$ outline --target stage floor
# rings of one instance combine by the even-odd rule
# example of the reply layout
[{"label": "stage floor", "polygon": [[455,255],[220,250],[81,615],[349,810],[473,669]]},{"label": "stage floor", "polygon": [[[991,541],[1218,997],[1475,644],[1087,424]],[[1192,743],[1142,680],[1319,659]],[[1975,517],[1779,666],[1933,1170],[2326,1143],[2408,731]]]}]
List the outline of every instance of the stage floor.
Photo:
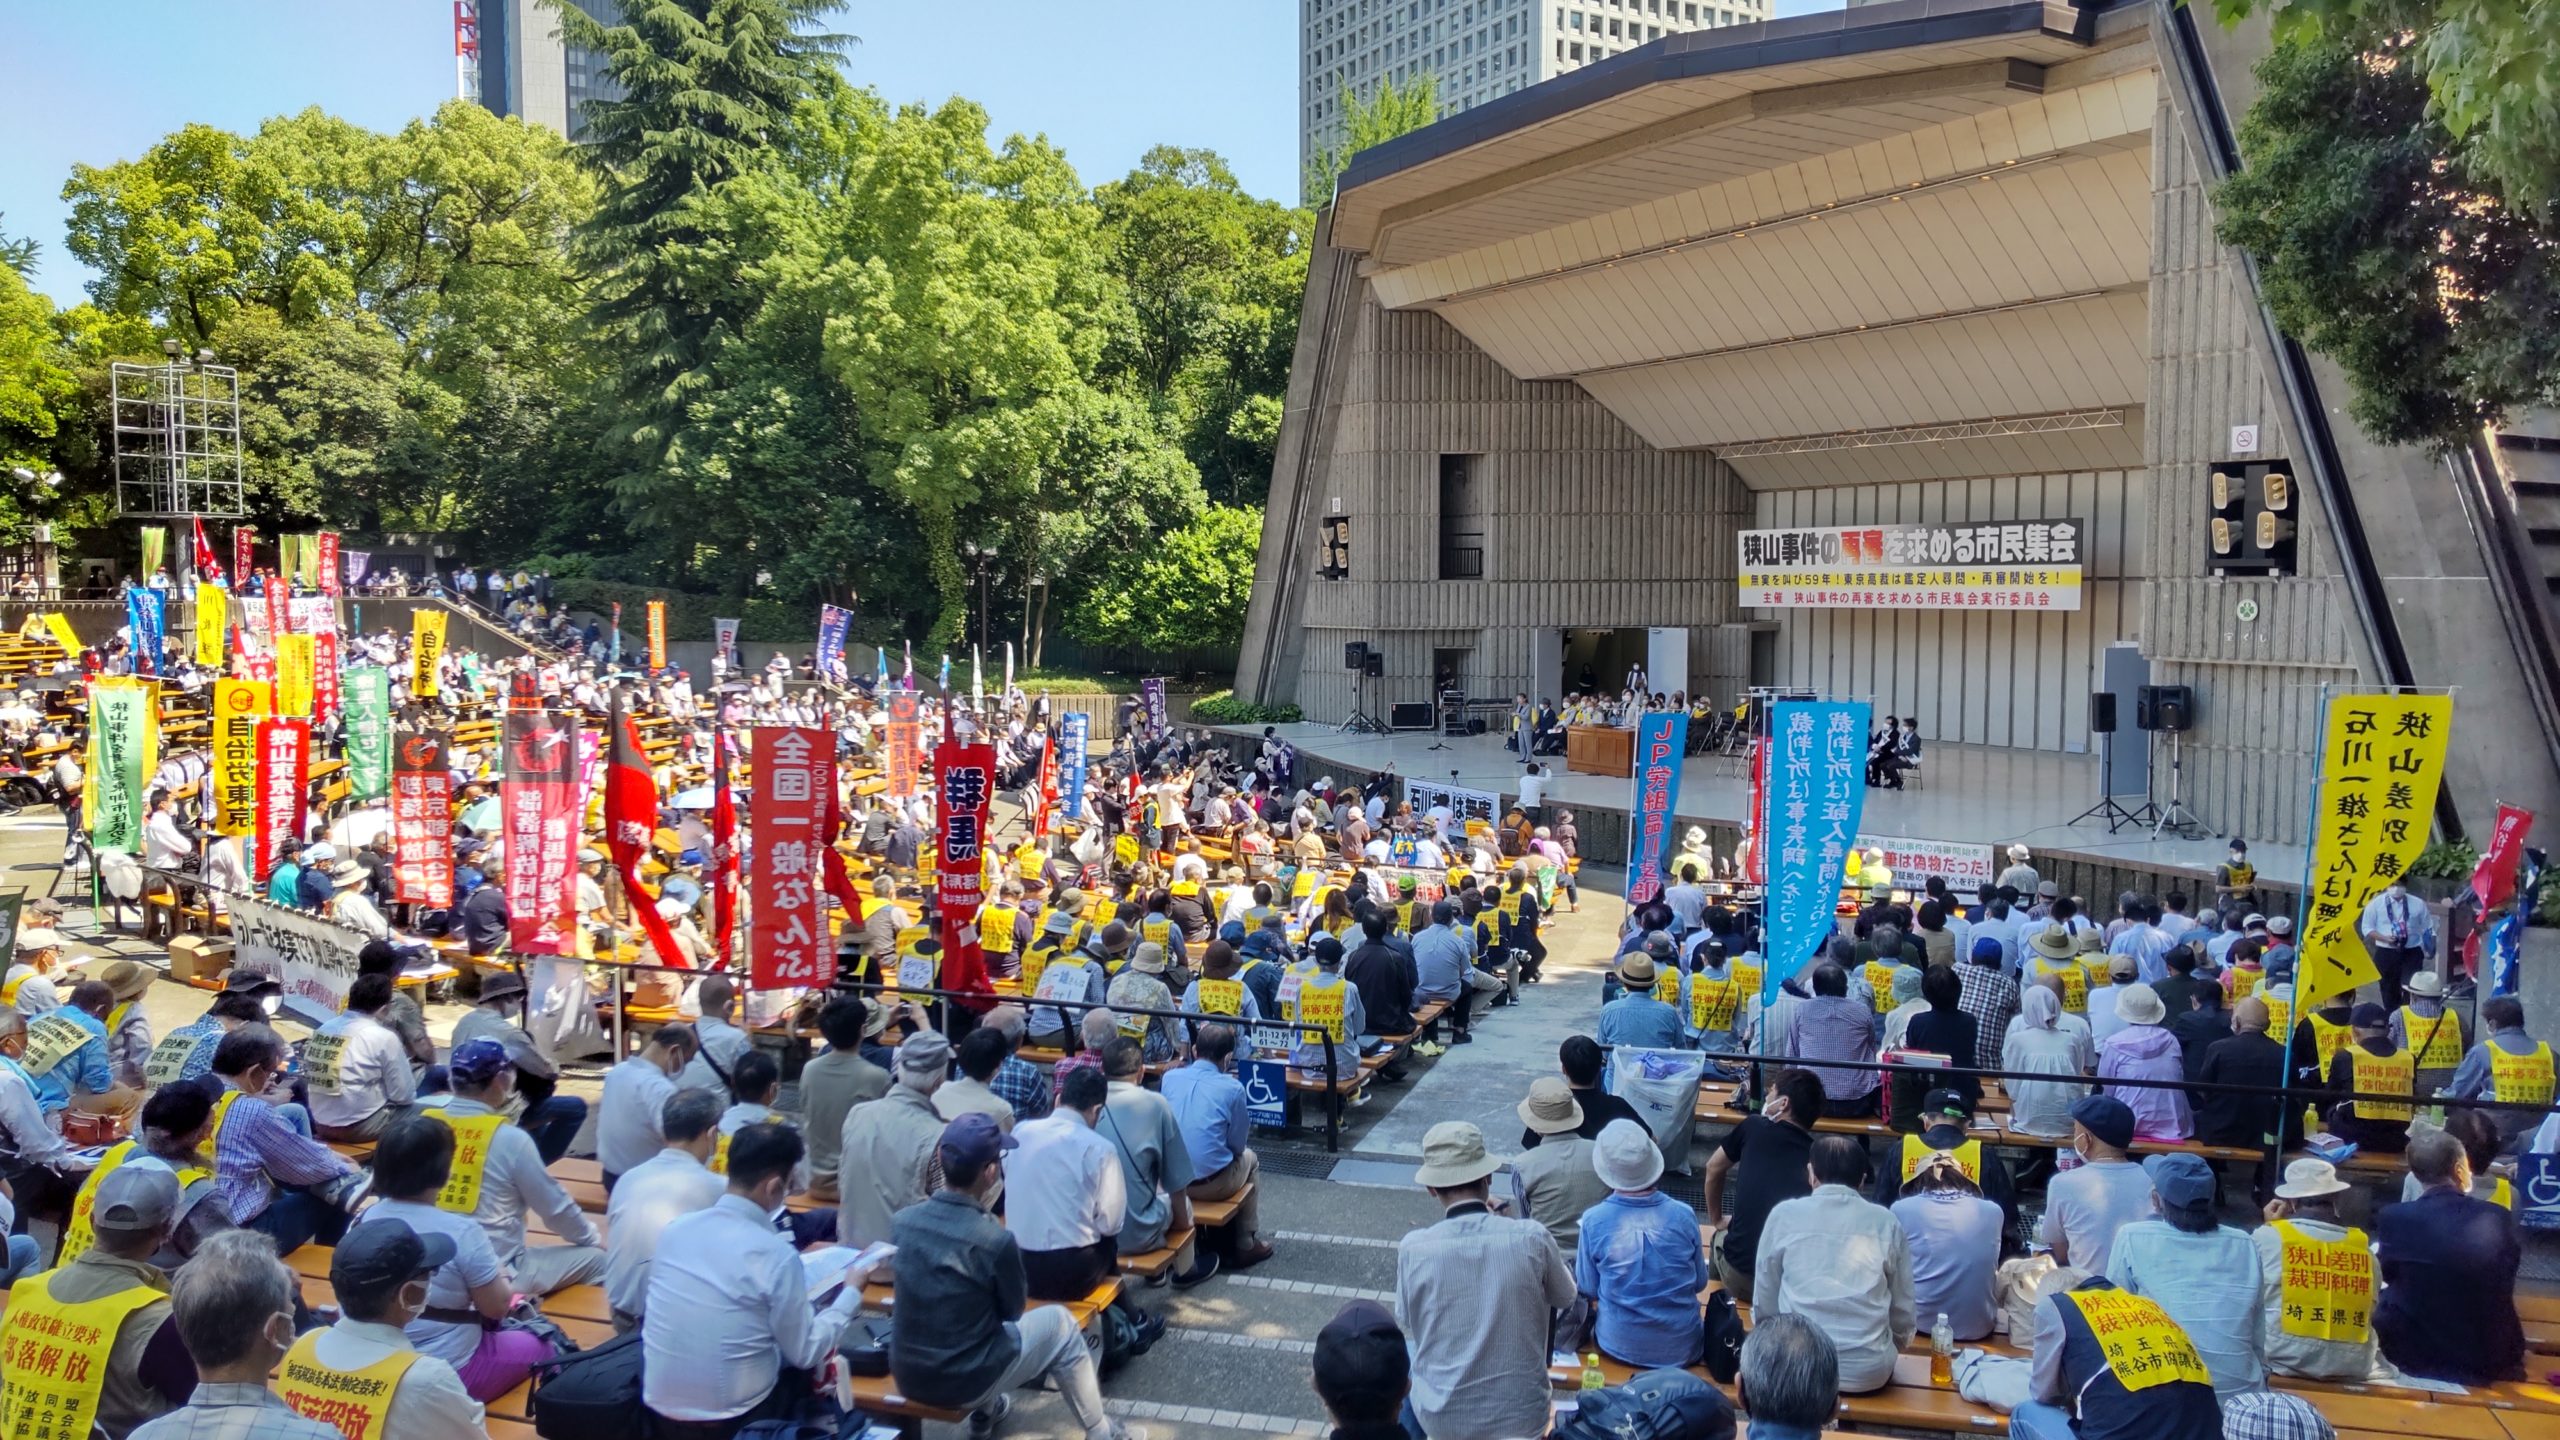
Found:
[{"label": "stage floor", "polygon": [[[2099,779],[2096,756],[1934,743],[1927,745],[1924,788],[1867,790],[1861,834],[2001,846],[2021,841],[2040,853],[2208,877],[2227,854],[2227,839],[2216,835],[2191,841],[2128,826],[2110,835],[2104,823],[2069,824],[2093,802]],[[1337,734],[1330,724],[1301,723],[1276,727],[1300,751],[1299,784],[1323,778],[1328,760],[1375,771],[1392,766],[1403,776],[1517,796],[1521,764],[1495,735],[1444,740],[1423,731],[1379,736]],[[1738,824],[1749,803],[1749,771],[1741,761],[1705,755],[1684,761],[1676,812],[1681,819]],[[1566,772],[1562,755],[1542,759],[1556,774],[1548,792],[1550,804],[1625,812],[1631,802],[1630,781]],[[2301,847],[2251,841],[2251,857],[2268,880],[2288,884],[2300,875],[2306,858]],[[1218,726],[1222,733],[1259,738],[1260,726]],[[2119,797],[2129,809],[2140,807],[2137,799]]]}]

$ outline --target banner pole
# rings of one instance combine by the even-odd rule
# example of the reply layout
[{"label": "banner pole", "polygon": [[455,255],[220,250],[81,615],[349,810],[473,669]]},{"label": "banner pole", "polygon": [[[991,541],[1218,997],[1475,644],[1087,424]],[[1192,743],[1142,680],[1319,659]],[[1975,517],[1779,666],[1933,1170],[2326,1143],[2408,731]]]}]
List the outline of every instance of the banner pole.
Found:
[{"label": "banner pole", "polygon": [[[2271,1194],[2283,1165],[2284,1139],[2291,1120],[2291,1092],[2295,1069],[2293,1062],[2294,1039],[2311,1008],[2305,987],[2310,972],[2299,946],[2308,939],[2306,928],[2314,882],[2320,806],[2326,767],[2321,751],[2327,735],[2332,686],[2324,680],[2320,687],[2320,704],[2315,722],[2314,777],[2306,812],[2304,854],[2294,916],[2296,944],[2294,996],[2283,1041],[2283,1062],[2279,1080],[2279,1106],[2276,1125],[2261,1163],[2261,1192]],[[2300,1138],[2307,1141],[2308,1129]]]}]

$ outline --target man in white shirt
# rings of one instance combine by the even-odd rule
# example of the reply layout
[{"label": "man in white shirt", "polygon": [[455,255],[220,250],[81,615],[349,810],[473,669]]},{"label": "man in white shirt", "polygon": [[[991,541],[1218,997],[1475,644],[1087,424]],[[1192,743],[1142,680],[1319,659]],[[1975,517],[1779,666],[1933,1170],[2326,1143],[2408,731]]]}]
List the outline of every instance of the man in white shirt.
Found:
[{"label": "man in white shirt", "polygon": [[700,1017],[694,1022],[698,1047],[677,1078],[678,1088],[707,1088],[728,1091],[734,1063],[752,1043],[751,1037],[730,1022],[736,995],[735,981],[717,973],[701,979],[694,994]]},{"label": "man in white shirt", "polygon": [[196,857],[196,841],[181,821],[175,796],[166,789],[153,793],[149,817],[144,826],[145,862],[151,868],[174,871],[187,867]]},{"label": "man in white shirt", "polygon": [[[591,1222],[575,1201],[547,1172],[532,1134],[504,1115],[517,1073],[504,1044],[493,1038],[470,1039],[453,1052],[449,1065],[454,1096],[450,1104],[432,1113],[454,1129],[458,1140],[453,1179],[478,1198],[470,1210],[490,1241],[491,1248],[515,1274],[518,1293],[540,1297],[599,1278],[607,1258]],[[566,1244],[530,1246],[527,1239],[526,1216],[537,1212]]]},{"label": "man in white shirt", "polygon": [[643,1317],[649,1280],[661,1235],[677,1218],[710,1208],[727,1188],[725,1180],[706,1166],[716,1146],[721,1096],[705,1089],[675,1092],[664,1104],[660,1123],[667,1140],[656,1156],[624,1173],[608,1201],[607,1258],[603,1281],[617,1331],[634,1329]]},{"label": "man in white shirt", "polygon": [[[399,1219],[373,1219],[349,1231],[332,1252],[330,1280],[342,1316],[332,1327],[303,1334],[286,1354],[273,1385],[286,1402],[300,1413],[331,1414],[350,1403],[371,1411],[368,1433],[405,1440],[486,1440],[485,1415],[448,1360],[418,1352],[403,1330],[425,1310],[429,1276],[456,1257],[455,1242],[443,1235],[419,1233]],[[355,1376],[391,1361],[403,1362],[387,1399],[372,1399],[379,1391]]]},{"label": "man in white shirt", "polygon": [[1769,1213],[1757,1245],[1753,1295],[1757,1315],[1798,1314],[1829,1336],[1838,1354],[1840,1391],[1864,1394],[1891,1381],[1895,1357],[1917,1332],[1917,1321],[1908,1238],[1890,1211],[1861,1197],[1856,1188],[1868,1171],[1864,1142],[1844,1136],[1817,1137],[1810,1152],[1809,1169],[1815,1188],[1810,1195],[1781,1202]]},{"label": "man in white shirt", "polygon": [[1058,1107],[1048,1116],[1018,1124],[1012,1133],[1018,1147],[1004,1156],[1007,1225],[1020,1246],[1030,1293],[1036,1299],[1079,1300],[1117,1267],[1117,1238],[1126,1218],[1125,1176],[1114,1145],[1093,1131],[1109,1092],[1100,1070],[1080,1067],[1067,1073]]},{"label": "man in white shirt", "polygon": [[[678,1078],[698,1055],[700,1047],[694,1026],[674,1022],[654,1031],[639,1053],[613,1066],[604,1079],[596,1127],[597,1156],[608,1197],[615,1191],[619,1176],[654,1158],[667,1141],[660,1126],[664,1105],[678,1093]],[[726,1086],[700,1087],[725,1096]]]},{"label": "man in white shirt", "polygon": [[657,1434],[669,1440],[724,1440],[753,1421],[786,1416],[805,1397],[808,1375],[837,1350],[844,1328],[857,1313],[871,1267],[848,1266],[835,1297],[816,1310],[800,1255],[774,1227],[771,1215],[783,1206],[805,1153],[800,1135],[789,1126],[749,1126],[731,1142],[726,1191],[709,1209],[679,1217],[662,1232],[647,1291],[641,1329],[645,1351],[643,1397]]},{"label": "man in white shirt", "polygon": [[415,1079],[405,1047],[396,1031],[377,1017],[391,1002],[395,982],[388,974],[360,975],[351,985],[346,1009],[320,1027],[305,1044],[302,1057],[315,1136],[326,1141],[357,1142],[376,1140],[391,1123],[417,1111]]}]

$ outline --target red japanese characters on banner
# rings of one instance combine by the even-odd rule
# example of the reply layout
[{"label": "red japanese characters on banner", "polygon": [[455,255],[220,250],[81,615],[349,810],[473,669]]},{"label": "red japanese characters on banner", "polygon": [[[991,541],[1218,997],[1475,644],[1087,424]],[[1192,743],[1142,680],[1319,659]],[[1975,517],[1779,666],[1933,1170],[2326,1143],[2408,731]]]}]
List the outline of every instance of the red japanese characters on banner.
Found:
[{"label": "red japanese characters on banner", "polygon": [[262,881],[273,873],[285,841],[302,835],[305,818],[311,743],[310,723],[300,719],[270,719],[260,721],[256,729],[257,745],[255,834],[255,876]]},{"label": "red japanese characters on banner", "polygon": [[987,989],[982,952],[976,938],[976,923],[984,895],[984,860],[996,759],[993,745],[947,742],[935,748],[934,763],[937,804],[937,882],[943,946],[942,987],[960,992]]},{"label": "red japanese characters on banner", "polygon": [[322,631],[314,635],[314,668],[313,679],[314,719],[324,725],[341,717],[343,704],[342,683],[339,661],[339,638],[334,632]]},{"label": "red japanese characters on banner", "polygon": [[340,545],[341,537],[337,532],[322,531],[318,535],[318,581],[321,594],[334,596],[342,592]]},{"label": "red japanese characters on banner", "polygon": [[236,588],[244,588],[254,572],[252,567],[255,531],[253,527],[243,525],[234,527],[232,534],[234,561],[231,573]]},{"label": "red japanese characters on banner", "polygon": [[394,747],[392,785],[395,901],[441,907],[453,904],[452,788],[444,738],[432,734],[401,735]]},{"label": "red japanese characters on banner", "polygon": [[1054,740],[1042,750],[1039,783],[1040,803],[1034,819],[1035,838],[1044,841],[1048,838],[1059,801],[1057,745]]},{"label": "red japanese characters on banner", "polygon": [[2502,803],[2498,808],[2489,845],[2476,866],[2469,883],[2483,910],[2494,909],[2506,903],[2514,893],[2526,838],[2534,819],[2533,811]]},{"label": "red japanese characters on banner", "polygon": [[885,737],[887,794],[892,799],[909,799],[917,793],[919,757],[918,741],[920,702],[913,693],[893,694],[888,703],[888,720]]},{"label": "red japanese characters on banner", "polygon": [[713,784],[714,788],[711,825],[711,846],[705,871],[711,887],[719,958],[724,967],[733,964],[740,863],[737,813],[731,758],[733,741],[725,727],[714,730]]},{"label": "red japanese characters on banner", "polygon": [[576,950],[576,857],[580,845],[577,725],[574,718],[537,710],[513,710],[504,718],[505,770],[501,788],[505,852],[505,891],[510,903],[510,942],[517,951],[546,954],[573,954]]},{"label": "red japanese characters on banner", "polygon": [[758,726],[752,730],[750,756],[753,786],[748,810],[756,833],[749,866],[751,984],[758,989],[826,984],[832,979],[833,965],[821,866],[834,756],[832,738],[824,729]]},{"label": "red japanese characters on banner", "polygon": [[266,578],[262,589],[271,647],[274,637],[292,633],[284,582],[271,572]]}]

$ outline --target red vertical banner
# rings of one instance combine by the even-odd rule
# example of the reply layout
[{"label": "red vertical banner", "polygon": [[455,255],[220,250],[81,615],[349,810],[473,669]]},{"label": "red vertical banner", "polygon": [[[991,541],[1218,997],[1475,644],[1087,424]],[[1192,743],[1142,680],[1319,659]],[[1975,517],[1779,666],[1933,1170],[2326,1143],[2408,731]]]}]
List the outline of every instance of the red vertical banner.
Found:
[{"label": "red vertical banner", "polygon": [[269,644],[272,650],[275,639],[291,632],[290,609],[285,592],[285,581],[272,572],[267,575],[262,589],[265,609],[268,621]]},{"label": "red vertical banner", "polygon": [[832,780],[833,746],[829,731],[760,725],[752,730],[750,757],[753,783],[750,806],[757,837],[749,867],[751,985],[758,989],[827,984],[833,973],[821,865]]},{"label": "red vertical banner", "polygon": [[317,535],[318,567],[318,588],[323,595],[339,595],[342,590],[340,547],[341,536],[336,532],[323,531]]},{"label": "red vertical banner", "polygon": [[312,732],[307,721],[289,718],[260,720],[256,728],[257,746],[255,835],[255,876],[262,881],[275,870],[284,840],[301,836],[305,820]]},{"label": "red vertical banner", "polygon": [[2489,845],[2476,866],[2470,881],[2471,888],[2483,910],[2495,909],[2513,897],[2526,838],[2534,818],[2533,812],[2516,806],[2499,804]]},{"label": "red vertical banner", "polygon": [[576,950],[576,858],[580,839],[577,728],[574,720],[544,710],[516,709],[504,718],[506,766],[501,788],[505,851],[505,890],[510,906],[510,941],[515,949],[529,953],[574,954]]},{"label": "red vertical banner", "polygon": [[892,799],[909,799],[917,793],[919,756],[918,743],[920,701],[912,692],[892,694],[888,702],[885,746],[887,793]]},{"label": "red vertical banner", "polygon": [[608,854],[641,927],[649,935],[661,965],[692,969],[690,959],[678,943],[666,918],[660,914],[642,886],[640,867],[649,854],[659,801],[652,771],[629,716],[623,688],[614,689],[605,754],[604,787],[604,819]]},{"label": "red vertical banner", "polygon": [[343,712],[342,678],[338,652],[339,638],[334,632],[320,631],[313,636],[314,644],[313,693],[314,707],[313,718],[323,725],[337,720]]},{"label": "red vertical banner", "polygon": [[252,568],[255,532],[254,527],[240,525],[233,528],[232,539],[234,559],[231,573],[235,587],[244,587],[254,572]]},{"label": "red vertical banner", "polygon": [[1051,736],[1042,753],[1039,780],[1039,806],[1034,818],[1034,838],[1044,841],[1048,838],[1059,799],[1057,742],[1055,736]]},{"label": "red vertical banner", "polygon": [[666,602],[652,599],[647,604],[647,628],[648,665],[651,672],[663,671],[667,665],[666,647],[667,635]]},{"label": "red vertical banner", "polygon": [[934,750],[934,765],[937,802],[937,889],[942,930],[943,960],[941,973],[943,988],[962,992],[987,990],[982,951],[977,939],[976,923],[984,895],[984,855],[996,762],[995,749],[991,744],[946,742]]},{"label": "red vertical banner", "polygon": [[719,957],[724,968],[733,964],[739,878],[738,822],[731,762],[732,739],[726,729],[714,729],[713,796],[711,827],[711,849],[705,871],[711,885]]},{"label": "red vertical banner", "polygon": [[402,735],[394,748],[393,817],[395,899],[400,902],[448,908],[453,902],[452,788],[444,738],[433,734]]}]

